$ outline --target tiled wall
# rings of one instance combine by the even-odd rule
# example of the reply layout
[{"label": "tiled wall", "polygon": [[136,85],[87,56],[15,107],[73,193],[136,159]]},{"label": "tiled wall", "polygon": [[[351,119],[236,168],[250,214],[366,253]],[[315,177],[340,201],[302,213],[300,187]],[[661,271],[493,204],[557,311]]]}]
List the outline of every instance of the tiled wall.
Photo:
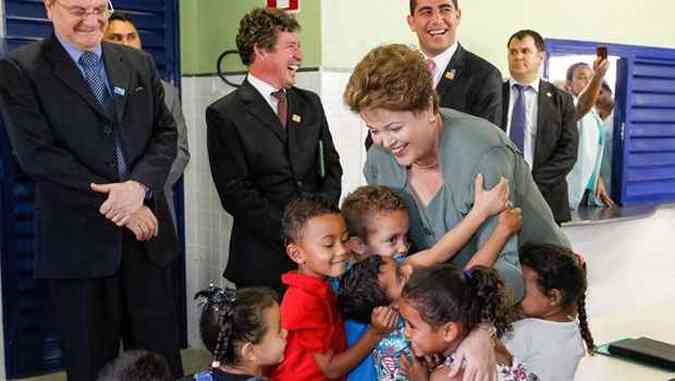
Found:
[{"label": "tiled wall", "polygon": [[[229,238],[233,219],[223,210],[211,176],[206,145],[206,134],[205,111],[207,106],[233,90],[217,76],[206,76],[202,77],[182,77],[182,96],[183,110],[187,121],[191,160],[184,174],[185,194],[186,241],[187,258],[186,262],[187,284],[188,338],[190,346],[201,346],[198,329],[199,311],[198,305],[192,300],[192,296],[199,290],[208,286],[210,282],[221,285],[225,282],[221,275],[227,263],[229,248]],[[303,72],[299,74],[298,86],[320,92],[320,76],[318,72]],[[232,82],[239,83],[243,80],[242,76],[230,78]]]},{"label": "tiled wall", "polygon": [[365,125],[358,116],[348,109],[344,104],[342,95],[352,71],[342,70],[321,70],[321,97],[332,134],[336,148],[339,152],[344,173],[342,184],[342,193],[343,197],[357,187],[365,183],[362,172],[366,154],[364,144],[366,133]]}]

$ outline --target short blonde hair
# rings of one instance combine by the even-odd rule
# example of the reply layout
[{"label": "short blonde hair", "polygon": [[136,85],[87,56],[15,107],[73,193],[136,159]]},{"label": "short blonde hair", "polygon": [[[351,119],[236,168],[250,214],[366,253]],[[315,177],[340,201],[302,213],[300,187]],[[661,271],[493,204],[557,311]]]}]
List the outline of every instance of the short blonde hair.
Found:
[{"label": "short blonde hair", "polygon": [[422,53],[403,44],[392,44],[374,48],[359,63],[352,74],[343,96],[345,102],[352,111],[359,113],[365,109],[385,109],[393,111],[411,111],[415,113],[422,112],[432,106],[435,114],[438,110],[438,97],[433,88],[431,75],[428,70]]}]

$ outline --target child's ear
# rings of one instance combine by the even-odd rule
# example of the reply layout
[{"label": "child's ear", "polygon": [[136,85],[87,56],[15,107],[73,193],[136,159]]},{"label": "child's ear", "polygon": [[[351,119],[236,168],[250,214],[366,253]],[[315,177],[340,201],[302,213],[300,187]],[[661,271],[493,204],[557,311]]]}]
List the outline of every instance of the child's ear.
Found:
[{"label": "child's ear", "polygon": [[557,289],[551,289],[548,293],[548,297],[550,305],[553,306],[561,306],[564,298],[564,296],[561,290]]},{"label": "child's ear", "polygon": [[295,243],[290,242],[292,243],[287,244],[286,248],[286,252],[290,259],[299,265],[304,264],[305,262],[304,253],[301,247]]},{"label": "child's ear", "polygon": [[441,328],[443,336],[444,341],[448,343],[452,343],[459,337],[460,333],[460,325],[454,322],[449,322],[444,324]]},{"label": "child's ear", "polygon": [[364,256],[365,254],[366,248],[365,244],[362,239],[356,236],[351,236],[353,237],[350,237],[346,244],[347,248],[354,253],[360,256]]},{"label": "child's ear", "polygon": [[255,348],[253,344],[249,342],[247,342],[241,346],[240,349],[239,353],[240,357],[239,358],[244,360],[248,362],[255,362]]}]

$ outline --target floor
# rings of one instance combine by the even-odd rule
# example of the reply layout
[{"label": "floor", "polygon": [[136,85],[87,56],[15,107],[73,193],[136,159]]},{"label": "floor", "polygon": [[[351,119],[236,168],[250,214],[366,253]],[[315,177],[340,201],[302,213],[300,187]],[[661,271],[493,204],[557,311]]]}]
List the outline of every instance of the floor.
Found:
[{"label": "floor", "polygon": [[[200,349],[186,349],[181,352],[185,374],[192,374],[199,370],[205,369],[208,365],[210,361],[210,355],[207,351]],[[66,381],[67,379],[64,372],[60,372],[37,377],[18,379],[14,379],[14,381]]]}]

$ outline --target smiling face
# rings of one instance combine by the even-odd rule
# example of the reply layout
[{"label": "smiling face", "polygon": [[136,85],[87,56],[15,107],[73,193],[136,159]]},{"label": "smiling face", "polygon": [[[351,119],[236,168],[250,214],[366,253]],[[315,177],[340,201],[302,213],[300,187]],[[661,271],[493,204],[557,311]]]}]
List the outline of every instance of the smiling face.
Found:
[{"label": "smiling face", "polygon": [[408,239],[409,221],[407,210],[395,210],[393,211],[382,211],[368,218],[367,227],[367,238],[364,247],[365,255],[378,255],[386,257],[403,256],[407,255],[409,247]]},{"label": "smiling face", "polygon": [[277,89],[292,87],[295,83],[296,79],[296,74],[302,61],[303,56],[298,33],[294,32],[276,31],[276,42],[273,48],[269,49],[254,47],[255,55],[254,60],[250,67],[250,71],[257,77],[267,82]]},{"label": "smiling face", "polygon": [[461,11],[454,6],[452,1],[448,0],[418,0],[413,13],[407,17],[407,22],[411,30],[417,34],[420,47],[428,57],[434,57],[443,52],[449,47],[456,42],[457,27],[460,23],[461,19]]},{"label": "smiling face", "polygon": [[[108,1],[104,0],[45,0],[44,4],[47,12],[48,18],[52,21],[55,33],[69,43],[81,50],[93,50],[99,45],[103,37],[107,24],[109,13],[107,13],[108,7]],[[78,16],[77,13],[85,13],[85,16]]]},{"label": "smiling face", "polygon": [[331,277],[337,277],[345,273],[349,253],[345,244],[349,238],[344,219],[340,214],[324,214],[310,219],[303,227],[299,241],[288,244],[287,249],[292,260],[298,263],[300,273],[320,278]]},{"label": "smiling face", "polygon": [[375,143],[381,145],[392,153],[398,163],[402,166],[407,167],[418,161],[434,161],[436,153],[434,149],[439,141],[440,119],[429,109],[416,113],[409,111],[394,111],[383,109],[366,109],[361,112],[361,117],[365,122]]},{"label": "smiling face", "polygon": [[423,319],[421,313],[410,300],[404,298],[399,301],[398,306],[399,311],[405,322],[405,336],[411,344],[411,348],[416,357],[421,357],[432,354],[445,354],[450,351],[454,350],[457,344],[457,328],[455,323],[450,322],[437,327],[431,325]]}]

